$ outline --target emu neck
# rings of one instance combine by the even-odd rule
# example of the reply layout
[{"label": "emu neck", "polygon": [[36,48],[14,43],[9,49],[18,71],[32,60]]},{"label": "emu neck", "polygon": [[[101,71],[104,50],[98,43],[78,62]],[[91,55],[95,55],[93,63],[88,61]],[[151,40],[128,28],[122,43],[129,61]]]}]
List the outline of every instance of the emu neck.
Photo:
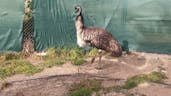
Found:
[{"label": "emu neck", "polygon": [[79,31],[79,33],[83,30],[84,24],[84,22],[82,14],[81,14],[77,16],[75,24],[77,32],[78,33]]}]

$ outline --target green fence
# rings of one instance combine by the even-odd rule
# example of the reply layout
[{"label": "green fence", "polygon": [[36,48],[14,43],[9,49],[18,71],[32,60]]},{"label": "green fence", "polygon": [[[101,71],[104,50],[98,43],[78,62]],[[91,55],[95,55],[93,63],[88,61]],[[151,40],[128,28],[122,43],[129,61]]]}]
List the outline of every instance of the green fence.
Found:
[{"label": "green fence", "polygon": [[22,32],[22,28],[24,12],[24,0],[0,0],[0,49],[1,53],[3,51],[20,51],[22,48],[22,36],[23,36]]},{"label": "green fence", "polygon": [[74,5],[81,5],[83,8],[83,13],[85,20],[86,25],[95,26],[101,27],[106,29],[112,33],[122,44],[128,50],[132,50],[149,52],[166,53],[171,53],[171,21],[170,23],[171,17],[171,12],[170,8],[171,4],[171,0],[33,0],[34,5],[34,9],[35,29],[34,33],[36,44],[36,50],[41,50],[45,49],[49,47],[62,46],[70,46],[76,44],[76,36],[74,24],[74,20],[72,18],[72,14],[74,10]]},{"label": "green fence", "polygon": [[[171,4],[171,0],[111,0],[33,0],[33,6],[34,26],[34,30],[35,50],[44,50],[50,47],[55,47],[68,46],[68,47],[76,45],[76,33],[75,29],[74,22],[72,15],[74,11],[74,5],[81,5],[83,9],[83,13],[85,20],[85,24],[89,26],[96,26],[104,28],[111,32],[127,50],[132,50],[149,52],[164,53],[171,54],[171,26],[170,28],[171,22],[171,12],[170,8]],[[0,51],[6,51],[10,50],[14,51],[18,51],[22,49],[22,27],[24,11],[24,0],[0,0]]]}]

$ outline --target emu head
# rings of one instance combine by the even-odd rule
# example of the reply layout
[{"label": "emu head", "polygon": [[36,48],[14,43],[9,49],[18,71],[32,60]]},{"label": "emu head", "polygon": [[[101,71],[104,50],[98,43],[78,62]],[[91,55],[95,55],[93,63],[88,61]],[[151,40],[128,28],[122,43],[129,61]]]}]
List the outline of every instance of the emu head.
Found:
[{"label": "emu head", "polygon": [[82,11],[82,9],[80,5],[76,5],[78,6],[75,6],[75,13],[77,16],[81,15]]}]

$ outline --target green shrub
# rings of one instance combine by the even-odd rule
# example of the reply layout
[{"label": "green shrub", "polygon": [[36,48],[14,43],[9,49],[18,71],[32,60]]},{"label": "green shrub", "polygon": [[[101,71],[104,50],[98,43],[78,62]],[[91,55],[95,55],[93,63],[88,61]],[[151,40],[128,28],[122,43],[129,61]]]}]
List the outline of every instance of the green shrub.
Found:
[{"label": "green shrub", "polygon": [[57,58],[57,49],[54,48],[50,48],[47,50],[46,59],[52,59]]},{"label": "green shrub", "polygon": [[48,67],[49,68],[55,66],[64,64],[64,62],[59,59],[50,59],[52,60],[48,60],[44,62],[44,63],[40,66],[44,68]]},{"label": "green shrub", "polygon": [[98,55],[98,49],[94,48],[92,49],[88,52],[88,56],[90,57],[94,57]]},{"label": "green shrub", "polygon": [[78,83],[71,85],[70,91],[69,95],[70,93],[70,96],[91,96],[92,93],[95,92],[99,91],[102,87],[101,84],[101,80],[93,79],[94,80],[86,79],[88,80],[84,80]]},{"label": "green shrub", "polygon": [[160,82],[165,79],[167,78],[165,74],[161,72],[153,72],[149,74],[141,74],[127,79],[127,81],[126,81],[124,86],[122,87],[125,89],[130,89],[135,87],[139,85],[140,84],[144,83],[145,82]]},{"label": "green shrub", "polygon": [[8,60],[10,61],[1,62],[0,67],[0,79],[3,79],[12,75],[17,74],[25,74],[29,75],[34,74],[41,71],[42,69],[39,68],[32,65],[32,64],[25,60]]},{"label": "green shrub", "polygon": [[20,59],[22,57],[20,53],[10,52],[6,52],[2,54],[3,59],[6,60],[11,60]]},{"label": "green shrub", "polygon": [[72,92],[71,92],[70,96],[91,96],[92,92],[93,91],[86,87],[83,87],[79,88],[79,89]]},{"label": "green shrub", "polygon": [[77,65],[81,65],[85,63],[87,61],[83,58],[79,58],[71,60],[72,64]]}]

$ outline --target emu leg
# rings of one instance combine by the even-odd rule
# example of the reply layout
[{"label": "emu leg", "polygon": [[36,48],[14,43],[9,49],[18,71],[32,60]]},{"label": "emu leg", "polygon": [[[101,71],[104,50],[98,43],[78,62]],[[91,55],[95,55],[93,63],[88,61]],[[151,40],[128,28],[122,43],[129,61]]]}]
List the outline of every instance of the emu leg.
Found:
[{"label": "emu leg", "polygon": [[102,50],[99,50],[98,55],[99,53],[99,59],[97,69],[102,69],[102,64],[101,60],[102,56]]}]

